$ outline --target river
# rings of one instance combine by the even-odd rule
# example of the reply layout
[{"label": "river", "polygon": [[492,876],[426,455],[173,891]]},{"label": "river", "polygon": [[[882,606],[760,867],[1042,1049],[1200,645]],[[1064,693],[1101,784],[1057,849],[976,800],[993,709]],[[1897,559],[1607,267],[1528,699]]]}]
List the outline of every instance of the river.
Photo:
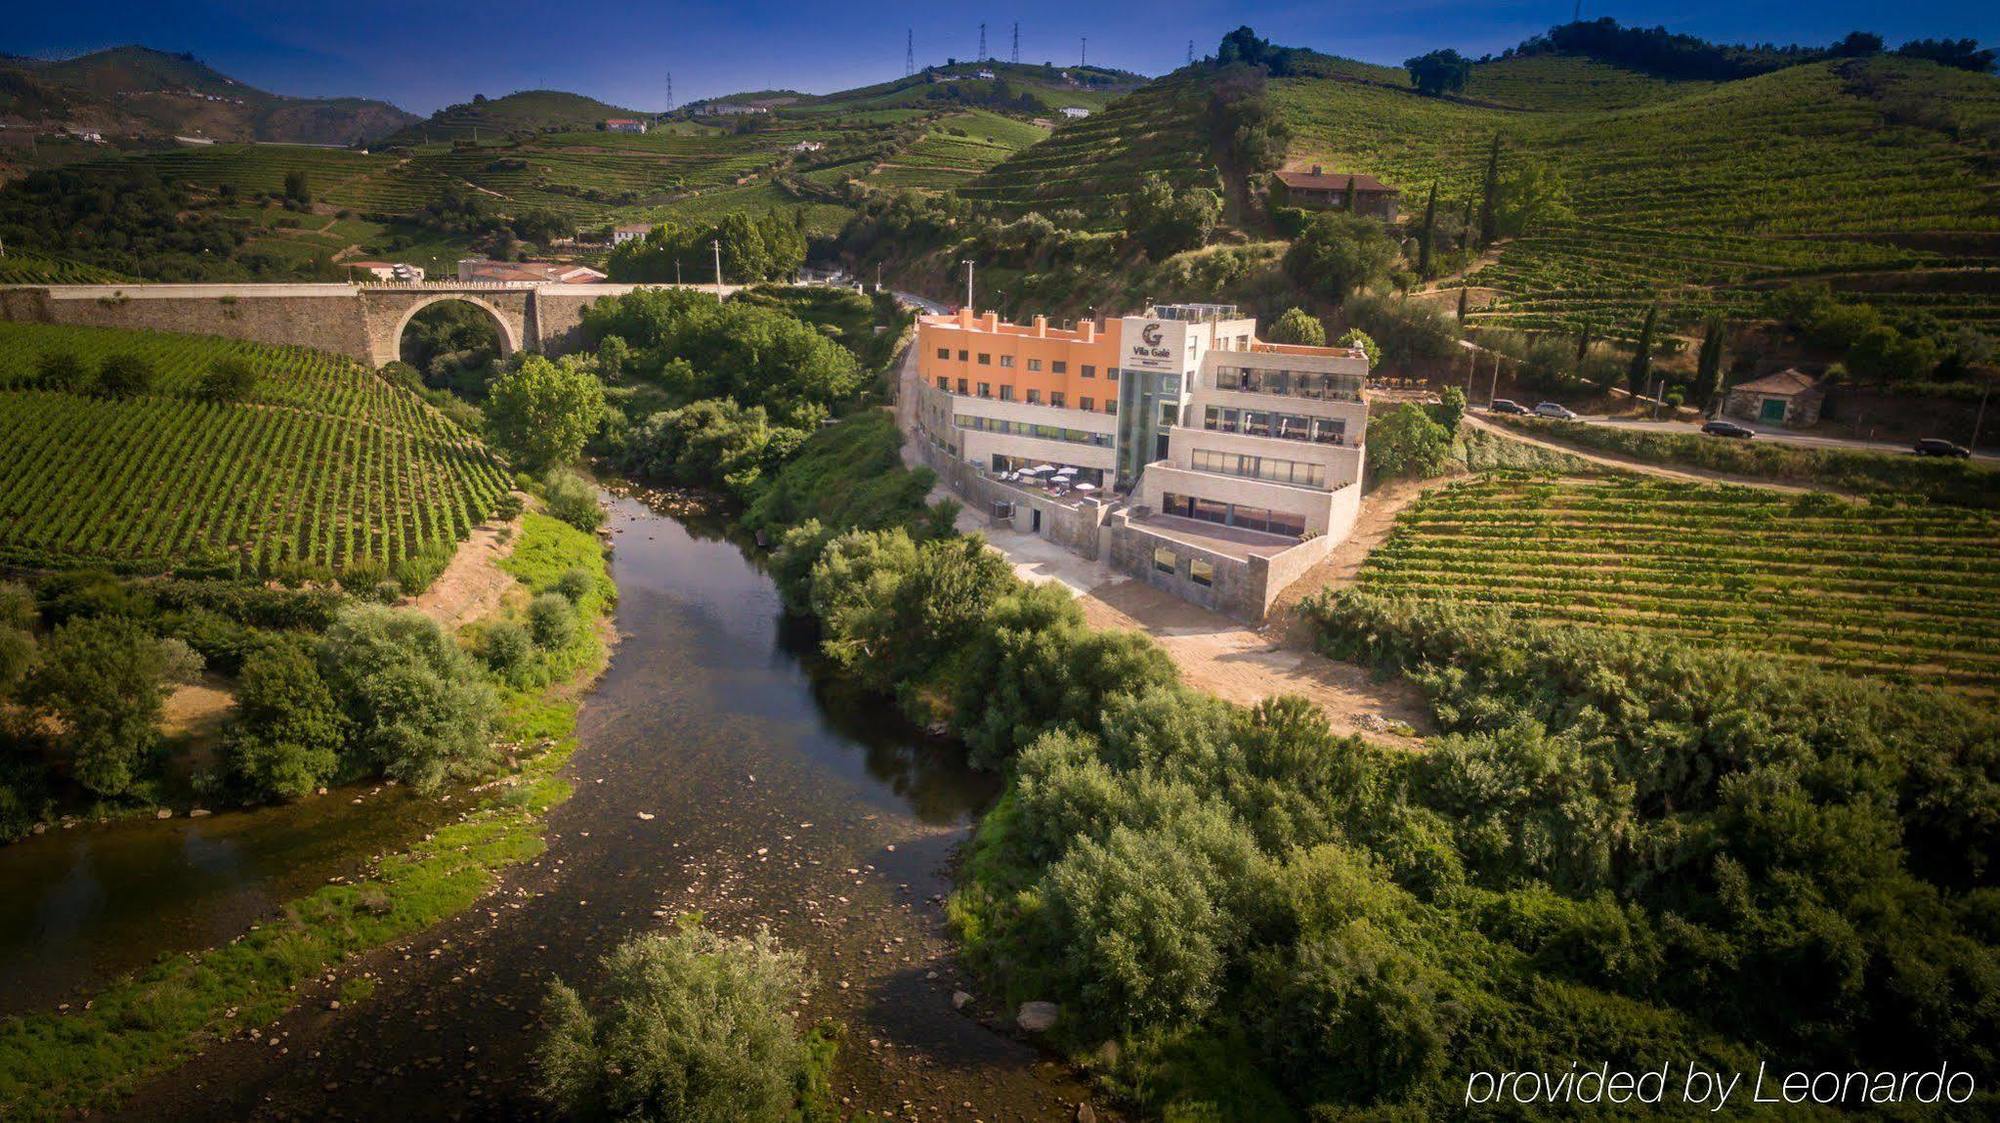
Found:
[{"label": "river", "polygon": [[[552,976],[589,987],[598,957],[628,935],[662,926],[689,909],[725,933],[767,924],[782,942],[803,952],[818,979],[801,1015],[838,1020],[847,1030],[833,1087],[846,1115],[999,1120],[1069,1118],[1089,1093],[1064,1066],[988,1023],[1005,1024],[1008,1013],[980,1000],[954,1011],[954,990],[979,991],[954,962],[941,908],[953,852],[998,788],[995,778],[966,769],[957,749],[916,736],[879,700],[854,695],[817,669],[809,640],[785,617],[774,585],[737,544],[649,509],[631,497],[611,502],[620,640],[611,665],[579,715],[580,747],[568,767],[577,794],[550,814],[548,853],[505,874],[499,891],[466,913],[411,940],[349,962],[258,1039],[236,1037],[144,1087],[125,1109],[130,1118],[538,1118],[529,1063],[540,1000]],[[341,982],[362,974],[379,981],[372,997],[330,1008]]]}]

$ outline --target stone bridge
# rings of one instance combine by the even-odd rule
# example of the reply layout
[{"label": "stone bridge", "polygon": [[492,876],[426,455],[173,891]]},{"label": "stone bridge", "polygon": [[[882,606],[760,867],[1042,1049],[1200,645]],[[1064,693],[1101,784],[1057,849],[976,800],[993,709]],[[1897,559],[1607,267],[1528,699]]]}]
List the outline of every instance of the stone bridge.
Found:
[{"label": "stone bridge", "polygon": [[[0,287],[0,320],[200,333],[274,344],[295,344],[343,354],[377,367],[398,357],[401,335],[416,312],[440,301],[457,300],[481,309],[489,316],[505,350],[557,354],[580,347],[581,311],[595,300],[657,285],[434,282],[413,284],[277,283],[62,285]],[[725,295],[737,291],[735,286],[689,285],[688,289]]]}]

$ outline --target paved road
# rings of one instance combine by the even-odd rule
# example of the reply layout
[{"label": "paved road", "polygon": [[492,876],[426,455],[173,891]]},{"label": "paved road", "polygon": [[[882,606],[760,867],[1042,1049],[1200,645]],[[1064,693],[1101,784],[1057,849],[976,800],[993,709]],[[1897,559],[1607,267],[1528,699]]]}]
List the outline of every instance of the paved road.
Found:
[{"label": "paved road", "polygon": [[[1744,425],[1759,434],[1755,439],[1805,446],[1908,454],[1911,450],[1911,442],[1873,441],[1800,433],[1730,417],[1733,422]],[[1699,435],[1698,423],[1662,420],[1652,420],[1579,414],[1575,420],[1589,424],[1643,431]],[[2000,454],[1989,451],[1981,451],[1975,455],[1984,461],[2000,458]]]}]

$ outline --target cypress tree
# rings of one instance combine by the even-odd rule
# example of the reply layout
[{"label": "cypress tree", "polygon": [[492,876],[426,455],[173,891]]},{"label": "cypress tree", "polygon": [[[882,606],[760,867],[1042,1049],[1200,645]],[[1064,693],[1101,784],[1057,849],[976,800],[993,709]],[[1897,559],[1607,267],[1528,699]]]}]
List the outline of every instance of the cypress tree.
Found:
[{"label": "cypress tree", "polygon": [[1628,385],[1634,394],[1643,393],[1650,374],[1650,362],[1652,343],[1658,309],[1656,302],[1649,307],[1643,321],[1640,336],[1627,373]]},{"label": "cypress tree", "polygon": [[1457,248],[1461,251],[1467,249],[1472,229],[1474,199],[1469,193],[1464,202]]},{"label": "cypress tree", "polygon": [[1356,192],[1356,179],[1352,174],[1347,182],[1345,197],[1346,208],[1351,214],[1358,211]]},{"label": "cypress tree", "polygon": [[1492,139],[1488,163],[1485,173],[1479,219],[1479,244],[1482,249],[1497,239],[1497,227],[1495,210],[1501,145],[1499,134],[1497,132]]},{"label": "cypress tree", "polygon": [[1437,191],[1437,185],[1434,181],[1429,192],[1423,218],[1419,249],[1418,275],[1425,280],[1431,279]]},{"label": "cypress tree", "polygon": [[1586,359],[1590,340],[1590,324],[1586,321],[1579,329],[1575,359],[1579,365]]},{"label": "cypress tree", "polygon": [[1460,325],[1464,324],[1466,318],[1468,301],[1468,289],[1461,286],[1457,304],[1457,321]]},{"label": "cypress tree", "polygon": [[1720,396],[1722,388],[1722,367],[1721,363],[1725,322],[1719,314],[1712,314],[1707,320],[1705,333],[1698,355],[1698,364],[1696,382],[1704,409],[1712,407]]}]

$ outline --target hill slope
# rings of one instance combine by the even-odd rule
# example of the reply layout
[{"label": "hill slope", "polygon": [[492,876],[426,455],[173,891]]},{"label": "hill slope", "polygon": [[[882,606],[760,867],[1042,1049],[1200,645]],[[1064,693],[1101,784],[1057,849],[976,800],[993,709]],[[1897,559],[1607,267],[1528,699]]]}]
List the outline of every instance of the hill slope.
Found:
[{"label": "hill slope", "polygon": [[417,119],[387,102],[360,98],[298,98],[261,91],[220,73],[191,56],[130,45],[54,62],[18,57],[0,58],[0,119],[41,128],[95,130],[110,136],[167,137],[177,135],[232,141],[263,141],[341,145],[371,142]]},{"label": "hill slope", "polygon": [[409,145],[479,139],[498,140],[514,134],[596,129],[606,118],[629,118],[649,116],[577,94],[553,90],[526,90],[491,99],[478,95],[473,101],[452,105],[437,111],[429,119],[410,121],[407,126],[383,141],[387,145]]}]

